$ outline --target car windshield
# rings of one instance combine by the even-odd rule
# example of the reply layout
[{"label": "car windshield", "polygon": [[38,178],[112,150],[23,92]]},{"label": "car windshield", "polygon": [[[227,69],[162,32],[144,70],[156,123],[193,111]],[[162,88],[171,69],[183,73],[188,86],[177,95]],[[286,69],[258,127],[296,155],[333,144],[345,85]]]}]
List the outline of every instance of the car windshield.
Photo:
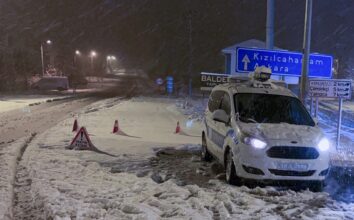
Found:
[{"label": "car windshield", "polygon": [[286,123],[290,124],[299,125],[315,126],[315,124],[311,117],[305,108],[302,104],[297,98],[285,96],[278,95],[260,94],[249,94],[246,93],[242,94],[235,94],[234,98],[235,100],[235,110],[239,113],[239,117],[242,122],[249,123]]}]

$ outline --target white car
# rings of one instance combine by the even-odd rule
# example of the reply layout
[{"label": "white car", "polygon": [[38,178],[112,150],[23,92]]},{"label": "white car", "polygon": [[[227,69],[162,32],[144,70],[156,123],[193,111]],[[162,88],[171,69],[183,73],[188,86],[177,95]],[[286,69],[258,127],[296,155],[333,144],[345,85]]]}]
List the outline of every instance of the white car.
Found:
[{"label": "white car", "polygon": [[330,143],[299,99],[289,90],[270,79],[270,74],[266,72],[256,72],[249,78],[231,79],[229,83],[216,86],[212,90],[205,115],[205,126],[202,133],[202,159],[209,161],[214,157],[224,165],[226,172],[226,181],[231,184],[239,185],[245,181],[282,184],[286,183],[304,184],[314,191],[321,191],[323,187],[325,178],[329,171],[329,157]]}]

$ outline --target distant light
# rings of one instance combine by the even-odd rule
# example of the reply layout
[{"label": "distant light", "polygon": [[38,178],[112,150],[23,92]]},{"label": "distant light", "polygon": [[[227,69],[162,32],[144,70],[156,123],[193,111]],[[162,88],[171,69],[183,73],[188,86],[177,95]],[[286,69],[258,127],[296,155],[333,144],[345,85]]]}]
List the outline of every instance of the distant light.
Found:
[{"label": "distant light", "polygon": [[51,46],[52,42],[51,40],[47,40],[46,42],[49,46],[50,44]]},{"label": "distant light", "polygon": [[91,51],[90,55],[92,56],[90,57],[94,57],[98,55],[97,54],[95,51]]},{"label": "distant light", "polygon": [[80,55],[81,54],[79,50],[76,50],[75,53],[76,55]]},{"label": "distant light", "polygon": [[107,60],[116,60],[116,57],[114,56],[107,56]]}]

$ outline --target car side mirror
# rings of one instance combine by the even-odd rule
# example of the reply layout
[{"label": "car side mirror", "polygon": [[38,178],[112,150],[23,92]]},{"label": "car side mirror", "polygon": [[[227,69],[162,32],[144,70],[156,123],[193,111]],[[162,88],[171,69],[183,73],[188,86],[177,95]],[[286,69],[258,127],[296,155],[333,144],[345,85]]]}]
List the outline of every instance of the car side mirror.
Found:
[{"label": "car side mirror", "polygon": [[237,112],[235,116],[235,120],[238,121],[240,121],[240,114]]},{"label": "car side mirror", "polygon": [[226,112],[224,110],[220,109],[216,110],[215,110],[212,115],[212,119],[215,121],[217,121],[223,123],[228,124],[230,120],[230,116],[226,114]]},{"label": "car side mirror", "polygon": [[319,121],[317,117],[313,118],[314,121],[316,126],[319,124]]}]

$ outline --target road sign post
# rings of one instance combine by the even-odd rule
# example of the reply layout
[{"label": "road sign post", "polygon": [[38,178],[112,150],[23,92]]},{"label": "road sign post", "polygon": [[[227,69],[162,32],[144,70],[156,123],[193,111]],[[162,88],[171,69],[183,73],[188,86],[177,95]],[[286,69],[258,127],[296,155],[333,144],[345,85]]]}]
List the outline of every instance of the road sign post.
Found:
[{"label": "road sign post", "polygon": [[312,8],[312,0],[306,0],[306,8],[305,19],[304,32],[303,47],[303,51],[302,68],[301,77],[300,94],[300,98],[303,103],[305,103],[306,93],[307,93],[306,89],[307,85],[307,79],[309,75],[309,66],[310,50],[311,38]]},{"label": "road sign post", "polygon": [[338,149],[340,145],[341,124],[342,120],[342,111],[343,99],[351,99],[352,87],[352,81],[347,79],[337,79],[333,80],[317,79],[310,79],[309,84],[309,94],[311,98],[316,98],[316,107],[315,114],[317,117],[318,111],[318,98],[334,98],[339,99],[339,110],[338,114],[337,133],[336,148]]},{"label": "road sign post", "polygon": [[315,116],[317,119],[318,113],[319,100],[317,97],[315,101],[316,102],[315,105]]},{"label": "road sign post", "polygon": [[342,119],[342,111],[343,99],[341,98],[339,98],[339,112],[338,116],[337,131],[337,138],[336,147],[338,150],[340,143],[341,127]]}]

